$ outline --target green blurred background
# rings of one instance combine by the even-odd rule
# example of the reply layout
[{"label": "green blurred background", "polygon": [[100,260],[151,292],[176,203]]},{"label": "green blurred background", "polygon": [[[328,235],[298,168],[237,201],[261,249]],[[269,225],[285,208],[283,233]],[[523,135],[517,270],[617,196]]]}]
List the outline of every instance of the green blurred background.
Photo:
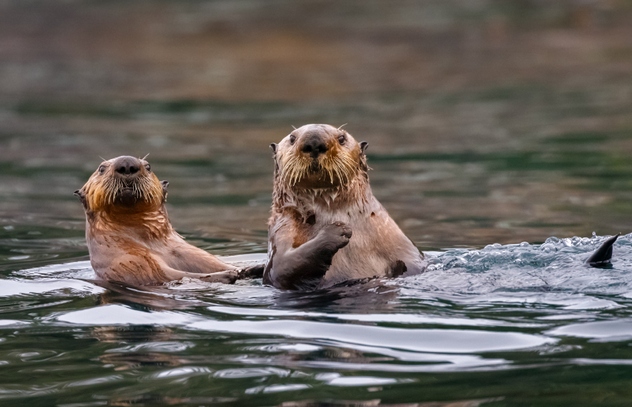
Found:
[{"label": "green blurred background", "polygon": [[479,247],[491,243],[541,242],[548,237],[630,232],[632,162],[632,1],[545,0],[351,1],[307,0],[162,1],[82,0],[52,1],[2,0],[0,10],[0,224],[30,228],[59,227],[74,237],[83,234],[83,212],[72,196],[104,158],[125,154],[148,156],[158,175],[171,181],[169,207],[174,226],[198,244],[223,253],[266,250],[266,224],[270,201],[272,164],[268,144],[281,140],[294,126],[315,122],[343,125],[355,138],[368,141],[373,190],[408,235],[422,248]]}]

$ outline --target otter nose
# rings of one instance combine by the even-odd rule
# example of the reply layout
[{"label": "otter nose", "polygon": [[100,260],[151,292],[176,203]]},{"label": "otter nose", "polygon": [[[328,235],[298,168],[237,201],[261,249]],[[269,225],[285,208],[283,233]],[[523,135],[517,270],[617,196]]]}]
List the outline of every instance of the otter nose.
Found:
[{"label": "otter nose", "polygon": [[135,174],[140,170],[141,164],[140,160],[136,158],[129,156],[119,157],[113,164],[114,166],[114,170],[118,173],[122,175],[131,175]]},{"label": "otter nose", "polygon": [[301,149],[302,153],[308,154],[312,156],[312,158],[317,158],[320,154],[324,154],[328,150],[327,146],[325,142],[322,138],[317,135],[311,135],[313,136],[308,136],[303,145]]}]

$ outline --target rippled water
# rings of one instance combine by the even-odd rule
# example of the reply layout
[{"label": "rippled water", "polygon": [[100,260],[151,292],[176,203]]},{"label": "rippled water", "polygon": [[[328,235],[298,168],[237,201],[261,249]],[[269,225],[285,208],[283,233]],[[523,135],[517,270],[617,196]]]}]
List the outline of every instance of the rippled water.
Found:
[{"label": "rippled water", "polygon": [[[615,247],[616,258],[613,269],[594,269],[583,265],[585,258],[604,238],[547,239],[543,244],[491,245],[479,250],[457,249],[429,253],[431,269],[423,275],[311,293],[283,292],[262,285],[260,280],[242,281],[232,286],[188,280],[157,289],[142,291],[98,282],[86,259],[79,238],[34,239],[6,225],[1,242],[5,252],[5,275],[0,285],[0,397],[6,405],[168,405],[281,405],[389,405],[425,402],[463,406],[492,405],[563,405],[625,404],[629,398],[632,322],[629,310],[632,296],[632,234],[620,238]],[[66,258],[61,263],[28,268],[15,265],[47,262],[43,247]],[[262,260],[265,254],[231,256],[229,260]]]},{"label": "rippled water", "polygon": [[[83,211],[71,192],[82,185],[104,155],[153,153],[153,171],[171,182],[168,206],[174,225],[191,243],[217,254],[240,260],[264,259],[272,166],[266,143],[280,139],[288,130],[273,120],[262,135],[247,125],[221,130],[211,125],[189,136],[177,130],[164,140],[153,135],[100,137],[43,126],[31,135],[5,131],[3,156],[0,219],[0,405],[50,405],[73,406],[112,405],[359,406],[420,404],[424,406],[531,405],[626,405],[630,397],[632,265],[632,235],[624,235],[616,242],[613,269],[591,269],[582,263],[609,233],[626,232],[627,179],[632,167],[617,162],[616,148],[624,139],[617,136],[583,136],[571,147],[556,143],[528,144],[514,151],[476,154],[463,151],[456,143],[451,154],[401,152],[399,145],[408,142],[411,149],[422,150],[425,140],[406,139],[396,133],[363,137],[361,129],[349,131],[373,143],[369,153],[373,189],[405,231],[432,259],[430,270],[421,276],[311,293],[282,292],[262,285],[260,280],[242,281],[233,286],[186,281],[158,289],[141,291],[95,281],[85,248]],[[179,115],[156,115],[144,123],[150,128],[187,126],[187,118]],[[140,118],[113,122],[91,118],[81,125],[134,127]],[[15,115],[18,124],[49,122],[45,117]],[[611,148],[595,159],[591,149],[606,142]],[[79,125],[58,117],[51,123],[72,129]],[[594,228],[601,234],[588,237]]]},{"label": "rippled water", "polygon": [[[267,1],[59,2],[9,0],[0,3],[0,406],[121,406],[190,405],[314,407],[345,406],[560,406],[629,405],[632,398],[632,223],[632,121],[632,31],[630,2],[438,1]],[[174,227],[195,246],[235,260],[260,260],[265,257],[272,168],[268,145],[304,123],[343,124],[358,140],[368,140],[373,192],[409,237],[432,259],[425,275],[309,293],[281,292],[252,279],[231,286],[185,281],[143,291],[96,281],[88,260],[82,207],[73,195],[105,157],[147,154],[157,176],[170,181],[168,208]],[[612,269],[587,268],[583,262],[607,235],[624,233],[615,245]]]},{"label": "rippled water", "polygon": [[[410,237],[433,259],[430,270],[421,276],[311,293],[280,292],[255,280],[228,286],[187,281],[159,289],[142,291],[96,282],[88,261],[82,208],[71,192],[81,186],[100,161],[99,155],[151,153],[154,172],[171,182],[168,206],[174,226],[192,243],[216,254],[256,260],[265,256],[272,167],[267,143],[279,140],[288,130],[271,119],[263,134],[244,124],[221,130],[210,124],[188,136],[175,128],[190,126],[185,115],[164,115],[111,122],[92,117],[81,123],[17,114],[12,118],[23,127],[32,122],[41,124],[31,135],[5,129],[0,192],[3,202],[0,213],[0,405],[50,405],[73,406],[112,405],[359,406],[416,404],[431,406],[524,405],[626,405],[630,398],[631,351],[632,236],[626,234],[616,243],[613,269],[590,269],[582,263],[608,233],[626,232],[627,187],[632,168],[617,156],[624,136],[582,136],[571,147],[554,143],[527,143],[513,151],[471,153],[454,143],[451,154],[402,152],[401,143],[421,152],[425,139],[407,139],[396,132],[378,137],[349,127],[350,132],[373,143],[369,153],[373,190]],[[174,127],[172,135],[163,139],[154,135],[100,137],[96,128],[133,128],[141,119],[148,128]],[[599,145],[610,148],[596,156],[592,151]],[[92,133],[85,135],[75,127],[87,126]]]}]

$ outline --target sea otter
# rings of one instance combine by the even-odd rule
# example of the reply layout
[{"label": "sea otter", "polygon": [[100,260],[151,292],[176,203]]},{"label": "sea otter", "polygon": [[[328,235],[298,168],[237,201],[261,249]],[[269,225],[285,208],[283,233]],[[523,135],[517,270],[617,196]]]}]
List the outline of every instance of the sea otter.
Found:
[{"label": "sea otter", "polygon": [[422,272],[426,266],[424,256],[404,234],[372,193],[369,183],[367,160],[365,153],[368,143],[358,142],[346,131],[326,124],[309,124],[294,130],[279,143],[271,145],[275,164],[272,210],[269,221],[268,258],[264,271],[263,282],[281,289],[308,289],[329,287],[350,280],[356,280],[382,276],[391,277]]},{"label": "sea otter", "polygon": [[188,243],[173,229],[169,221],[165,205],[168,182],[159,180],[152,171],[149,163],[143,159],[127,156],[120,156],[101,163],[83,187],[75,192],[83,204],[86,216],[86,237],[92,266],[100,279],[135,286],[159,285],[163,283],[188,277],[211,282],[233,283],[239,276],[239,269]]}]

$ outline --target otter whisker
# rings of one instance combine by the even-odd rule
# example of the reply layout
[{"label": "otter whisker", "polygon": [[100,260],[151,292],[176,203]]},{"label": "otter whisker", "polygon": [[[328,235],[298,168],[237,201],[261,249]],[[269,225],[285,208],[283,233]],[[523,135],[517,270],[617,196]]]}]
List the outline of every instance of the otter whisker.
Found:
[{"label": "otter whisker", "polygon": [[305,167],[303,161],[295,157],[292,157],[289,163],[290,168],[292,168],[292,172],[297,175],[301,174],[305,171]]},{"label": "otter whisker", "polygon": [[[281,176],[289,185],[294,186],[298,181],[304,177],[306,173],[308,168],[303,161],[295,157],[290,157],[283,165],[281,171]],[[287,169],[291,169],[288,171]]]},{"label": "otter whisker", "polygon": [[329,160],[328,165],[328,169],[327,171],[330,177],[330,181],[333,185],[334,183],[334,175],[340,181],[342,181],[340,172],[339,167],[336,161],[334,160]]},{"label": "otter whisker", "polygon": [[149,179],[147,178],[141,178],[141,182],[136,185],[136,192],[135,192],[137,199],[143,199],[148,202],[154,202],[154,194],[150,184],[148,183]]},{"label": "otter whisker", "polygon": [[135,195],[137,199],[139,199],[143,198],[147,201],[151,201],[152,199],[151,192],[147,190],[146,179],[142,177],[141,182],[135,185]]},{"label": "otter whisker", "polygon": [[105,184],[104,188],[105,192],[105,196],[104,201],[108,205],[112,203],[111,201],[111,197],[113,193],[114,188],[113,187],[113,182],[110,178]]},{"label": "otter whisker", "polygon": [[100,191],[99,195],[103,195],[103,202],[107,205],[111,204],[110,203],[111,186],[110,188],[111,183],[109,182],[104,185],[103,191]]},{"label": "otter whisker", "polygon": [[145,194],[146,194],[149,201],[158,203],[158,202],[162,201],[162,190],[157,188],[158,184],[152,183],[149,178],[145,178],[143,188]]},{"label": "otter whisker", "polygon": [[125,186],[124,182],[122,180],[118,179],[116,183],[117,183],[117,187],[113,192],[112,197],[113,195],[113,203],[116,198],[117,193],[117,191],[119,195],[121,191]]},{"label": "otter whisker", "polygon": [[113,204],[115,203],[117,192],[119,191],[124,187],[123,183],[120,179],[117,179],[113,180],[113,185],[110,190],[110,203]]},{"label": "otter whisker", "polygon": [[346,183],[350,180],[349,175],[353,173],[354,172],[354,168],[348,165],[348,161],[345,157],[345,160],[338,162],[337,168],[338,168],[344,179],[340,181]]},{"label": "otter whisker", "polygon": [[292,172],[291,184],[295,186],[304,175],[305,174],[305,170],[303,166],[297,166],[296,170]]},{"label": "otter whisker", "polygon": [[330,177],[330,181],[333,185],[334,183],[334,172],[336,177],[339,180],[341,180],[341,176],[342,177],[339,170],[337,166],[333,166],[330,170],[328,170]]}]

